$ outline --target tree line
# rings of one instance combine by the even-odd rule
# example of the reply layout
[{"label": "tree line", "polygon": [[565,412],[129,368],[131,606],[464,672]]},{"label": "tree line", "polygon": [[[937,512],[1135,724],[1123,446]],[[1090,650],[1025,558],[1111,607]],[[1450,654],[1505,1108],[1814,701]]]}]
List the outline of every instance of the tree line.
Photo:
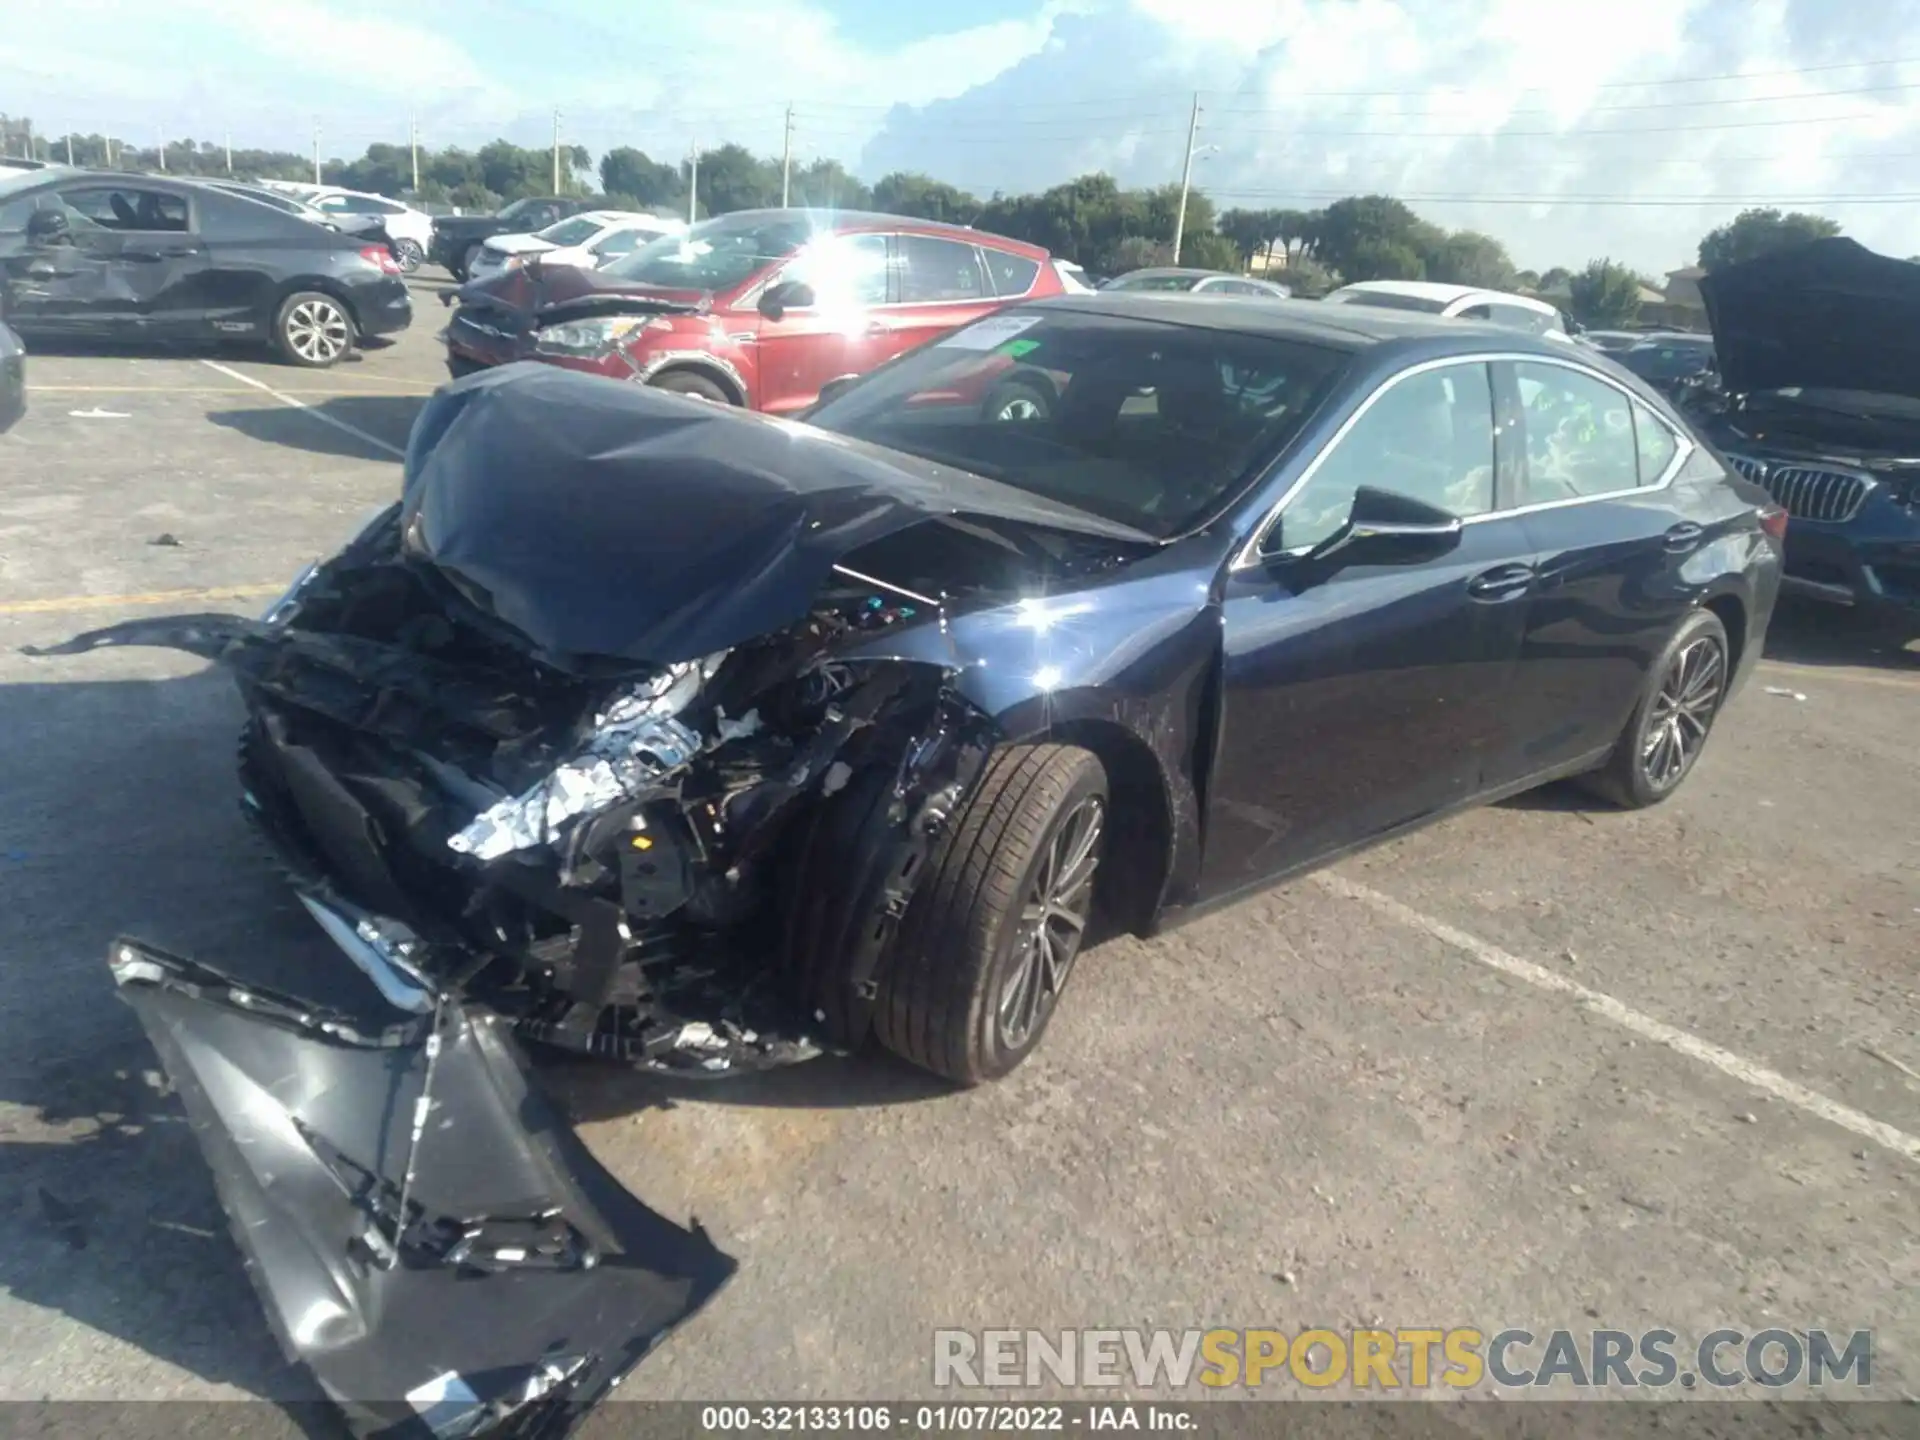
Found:
[{"label": "tree line", "polygon": [[[1125,189],[1107,174],[1084,175],[1039,192],[978,196],[922,173],[894,172],[868,186],[833,159],[812,159],[783,177],[781,161],[733,143],[701,151],[693,168],[626,145],[610,149],[595,164],[583,146],[561,148],[560,193],[601,198],[608,207],[687,214],[690,171],[697,170],[696,218],[782,204],[875,210],[970,226],[1035,243],[1100,275],[1169,262],[1179,209],[1178,185]],[[1258,259],[1269,276],[1310,297],[1359,279],[1419,279],[1545,294],[1589,326],[1617,325],[1633,319],[1642,305],[1642,287],[1661,289],[1659,281],[1602,257],[1577,270],[1556,267],[1540,273],[1517,266],[1501,241],[1478,231],[1444,229],[1391,196],[1360,194],[1317,209],[1218,209],[1206,194],[1194,189],[1188,199],[1180,262],[1201,269],[1246,270]],[[470,151],[459,147],[417,150],[405,144],[374,143],[357,159],[322,162],[324,184],[486,211],[523,196],[553,193],[554,157],[551,149],[522,147],[501,138]],[[97,134],[33,138],[32,147],[43,158],[131,171],[311,181],[312,156],[188,140],[143,148]],[[1698,261],[1707,270],[1840,231],[1826,216],[1749,208],[1700,239]],[[22,153],[31,122],[0,116],[0,153]]]}]

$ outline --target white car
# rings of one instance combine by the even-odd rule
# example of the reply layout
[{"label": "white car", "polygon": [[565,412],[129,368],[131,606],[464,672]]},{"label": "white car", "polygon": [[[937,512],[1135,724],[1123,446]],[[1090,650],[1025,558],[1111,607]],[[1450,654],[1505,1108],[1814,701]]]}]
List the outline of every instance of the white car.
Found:
[{"label": "white car", "polygon": [[1323,303],[1351,304],[1486,321],[1531,333],[1570,342],[1566,317],[1552,304],[1532,297],[1440,282],[1382,280],[1358,282],[1338,288],[1325,296]]},{"label": "white car", "polygon": [[471,263],[469,279],[482,279],[519,266],[539,254],[542,265],[563,265],[593,270],[663,235],[678,234],[686,228],[685,222],[637,212],[589,211],[563,219],[538,232],[497,235],[486,240]]},{"label": "white car", "polygon": [[395,258],[403,272],[411,273],[424,261],[432,236],[432,218],[425,213],[387,197],[337,188],[323,188],[299,197],[325,215],[353,214],[376,216],[393,241]]}]

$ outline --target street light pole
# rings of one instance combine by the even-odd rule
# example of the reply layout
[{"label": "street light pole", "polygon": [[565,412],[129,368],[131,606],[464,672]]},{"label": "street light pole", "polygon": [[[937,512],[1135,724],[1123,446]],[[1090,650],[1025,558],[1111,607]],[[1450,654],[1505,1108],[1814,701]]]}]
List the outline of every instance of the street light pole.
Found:
[{"label": "street light pole", "polygon": [[690,142],[689,171],[688,222],[691,226],[696,220],[698,160],[699,151],[697,141]]},{"label": "street light pole", "polygon": [[1181,185],[1180,196],[1172,248],[1172,263],[1177,265],[1180,259],[1195,151],[1198,123],[1201,111],[1198,91],[1193,100]]},{"label": "street light pole", "polygon": [[782,193],[781,208],[788,208],[790,201],[790,188],[794,119],[793,107],[790,102],[786,108],[785,117],[782,165]]}]

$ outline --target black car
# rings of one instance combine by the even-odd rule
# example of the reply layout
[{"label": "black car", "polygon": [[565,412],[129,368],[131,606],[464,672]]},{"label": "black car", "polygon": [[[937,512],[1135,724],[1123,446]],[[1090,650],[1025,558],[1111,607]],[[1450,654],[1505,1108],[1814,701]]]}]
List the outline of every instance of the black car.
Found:
[{"label": "black car", "polygon": [[1709,335],[1663,334],[1644,339],[1613,354],[1613,359],[1671,399],[1677,398],[1696,386],[1711,382],[1716,372],[1714,342]]},{"label": "black car", "polygon": [[1786,543],[1784,584],[1791,593],[1852,607],[1867,619],[1920,635],[1920,338],[1920,265],[1875,254],[1849,239],[1836,237],[1713,272],[1700,281],[1715,336],[1723,396],[1709,398],[1714,412],[1701,420],[1708,436],[1738,471],[1765,487],[1792,517]]},{"label": "black car", "polygon": [[[297,995],[126,939],[111,964],[188,1103],[281,1334],[337,1397],[396,1402],[460,1379],[460,1403],[589,1402],[722,1279],[731,1262],[625,1197],[531,1102],[510,1037],[695,1078],[766,1069],[872,1038],[960,1084],[1002,1077],[1035,1049],[1089,935],[1144,934],[1466,807],[1572,775],[1628,807],[1673,795],[1759,653],[1778,587],[1780,512],[1635,379],[1562,343],[1385,310],[1100,292],[1012,306],[842,387],[801,424],[549,366],[510,364],[449,385],[426,403],[410,441],[401,499],[259,620],[207,615],[137,620],[57,646],[170,645],[226,664],[249,704],[240,765],[244,803],[365,993],[325,1003],[311,974]],[[1051,376],[1060,400],[1047,415],[1012,419],[978,397],[1026,366]]]},{"label": "black car", "polygon": [[589,198],[548,196],[517,199],[493,214],[435,217],[428,259],[443,266],[460,282],[469,278],[473,260],[487,239],[497,235],[536,232],[571,216],[596,207],[598,202]]},{"label": "black car", "polygon": [[389,251],[378,242],[325,229],[256,201],[196,182],[65,170],[0,180],[0,283],[6,287],[10,322],[24,338],[86,338],[150,342],[267,340],[293,365],[329,366],[349,353],[359,338],[403,330],[411,321],[410,295]]}]

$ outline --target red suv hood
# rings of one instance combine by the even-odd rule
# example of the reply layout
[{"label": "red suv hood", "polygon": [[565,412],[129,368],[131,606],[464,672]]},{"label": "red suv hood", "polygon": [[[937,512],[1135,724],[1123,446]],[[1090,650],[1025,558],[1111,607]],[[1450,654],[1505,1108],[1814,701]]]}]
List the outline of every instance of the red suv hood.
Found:
[{"label": "red suv hood", "polygon": [[533,262],[491,277],[470,282],[450,293],[448,303],[475,304],[513,312],[542,322],[595,314],[668,312],[703,313],[712,306],[710,292],[641,286],[575,266],[545,266]]}]

